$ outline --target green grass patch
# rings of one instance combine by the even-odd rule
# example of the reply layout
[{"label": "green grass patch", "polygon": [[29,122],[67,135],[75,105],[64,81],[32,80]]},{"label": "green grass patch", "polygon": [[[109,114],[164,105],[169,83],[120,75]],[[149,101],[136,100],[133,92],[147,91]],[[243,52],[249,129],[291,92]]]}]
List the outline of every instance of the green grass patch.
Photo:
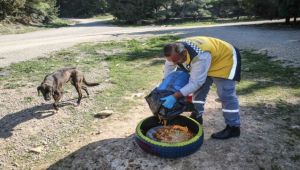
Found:
[{"label": "green grass patch", "polygon": [[289,158],[294,161],[295,161],[295,162],[300,160],[300,155],[295,155]]},{"label": "green grass patch", "polygon": [[243,79],[258,80],[267,82],[263,85],[271,85],[268,83],[275,84],[279,84],[280,86],[285,85],[283,86],[299,87],[300,80],[298,76],[295,75],[299,75],[299,68],[295,68],[283,67],[281,62],[279,61],[270,61],[266,56],[258,54],[254,54],[249,51],[244,51],[243,54],[242,61]]},{"label": "green grass patch", "polygon": [[9,82],[5,84],[4,84],[3,88],[6,89],[15,89],[26,86],[25,84],[22,84],[22,82]]},{"label": "green grass patch", "polygon": [[[82,52],[86,54],[93,55],[102,50],[112,52],[112,55],[109,55],[104,58],[107,63],[109,64],[110,76],[114,84],[113,88],[106,91],[97,97],[97,106],[102,108],[109,107],[119,112],[125,112],[134,105],[133,101],[126,99],[126,97],[130,97],[131,94],[135,92],[144,91],[152,86],[161,80],[162,76],[161,67],[163,63],[163,58],[160,57],[161,52],[163,45],[179,38],[172,36],[164,36],[166,37],[161,37],[144,40],[131,40],[124,42],[112,42],[100,44],[84,44],[79,47]],[[118,49],[117,53],[113,52]]]},{"label": "green grass patch", "polygon": [[69,67],[79,67],[90,68],[86,65],[95,65],[100,59],[97,57],[86,57],[80,58],[80,53],[76,51],[70,49],[68,50],[64,50],[53,54],[48,58],[40,58],[22,62],[12,64],[8,67],[4,68],[5,71],[9,72],[8,76],[0,77],[0,84],[8,84],[13,87],[19,87],[20,82],[29,83],[35,83],[43,81],[44,76],[60,68]]},{"label": "green grass patch", "polygon": [[31,103],[33,101],[33,97],[24,97],[23,100],[24,103]]},{"label": "green grass patch", "polygon": [[300,68],[295,68],[283,67],[281,62],[277,61],[270,61],[265,55],[254,54],[249,51],[242,51],[242,81],[238,85],[237,92],[241,101],[245,101],[242,107],[250,108],[259,115],[262,115],[265,119],[265,121],[271,121],[276,124],[277,120],[286,122],[284,125],[280,124],[279,126],[289,131],[290,136],[300,138],[299,130],[292,129],[291,126],[296,125],[300,122],[300,78],[299,80]]},{"label": "green grass patch", "polygon": [[299,68],[293,68],[283,67],[281,63],[277,61],[271,61],[265,56],[257,54],[254,54],[249,51],[242,51],[242,81],[238,85],[237,93],[241,96],[247,98],[247,102],[252,104],[257,103],[267,103],[268,101],[278,103],[282,103],[282,101],[287,101],[292,98],[298,98],[300,93],[300,80],[298,76],[296,76],[300,74]]}]

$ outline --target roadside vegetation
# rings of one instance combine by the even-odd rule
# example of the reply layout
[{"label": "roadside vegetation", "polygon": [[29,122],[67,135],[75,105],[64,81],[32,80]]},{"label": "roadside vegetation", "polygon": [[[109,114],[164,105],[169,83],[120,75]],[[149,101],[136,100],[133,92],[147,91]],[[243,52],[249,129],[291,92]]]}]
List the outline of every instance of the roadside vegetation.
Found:
[{"label": "roadside vegetation", "polygon": [[51,24],[57,17],[78,18],[88,18],[93,17],[102,19],[113,16],[115,24],[136,25],[154,24],[191,26],[192,25],[203,25],[228,22],[224,18],[237,22],[245,20],[276,19],[284,18],[287,25],[297,22],[297,18],[300,14],[300,2],[296,0],[268,0],[264,1],[256,0],[178,0],[157,1],[139,0],[126,0],[122,1],[116,0],[66,0],[62,1],[54,0],[7,0],[0,3],[2,10],[0,13],[0,21],[8,21],[14,23],[21,23],[25,25],[40,24]]},{"label": "roadside vegetation", "polygon": [[114,18],[111,14],[107,13],[108,14],[101,14],[93,16],[93,18],[98,19],[113,19]]},{"label": "roadside vegetation", "polygon": [[56,28],[69,26],[73,24],[74,24],[74,22],[67,20],[58,18],[54,18],[50,23],[46,23],[24,24],[16,22],[4,21],[0,22],[0,35],[15,34],[20,34],[30,32],[47,29],[48,28]]},{"label": "roadside vegetation", "polygon": [[125,27],[138,26],[154,25],[167,26],[201,26],[212,25],[230,23],[235,23],[251,21],[258,21],[262,19],[258,19],[246,17],[241,17],[241,18],[237,20],[236,18],[228,18],[208,19],[195,19],[189,18],[183,19],[179,18],[175,19],[171,19],[166,21],[158,21],[156,22],[152,20],[148,21],[144,21],[138,24],[129,24],[122,22],[119,21],[115,19],[110,21],[108,21],[112,24]]},{"label": "roadside vegetation", "polygon": [[[35,153],[18,151],[20,148],[14,143],[10,143],[2,152],[7,152],[14,150],[15,155],[10,155],[15,160],[10,160],[19,165],[25,166],[21,168],[35,167],[47,163],[53,163],[69,153],[64,148],[68,148],[69,145],[74,146],[75,139],[88,139],[92,132],[100,129],[98,123],[92,115],[105,109],[110,109],[119,114],[130,114],[130,109],[140,104],[139,100],[143,100],[143,96],[130,98],[135,93],[141,93],[145,96],[154,87],[159,83],[162,77],[162,68],[164,61],[161,55],[162,46],[179,38],[171,35],[147,39],[123,41],[114,41],[103,43],[87,43],[81,44],[72,48],[53,53],[47,58],[41,58],[13,64],[9,67],[2,68],[0,72],[7,72],[9,75],[0,77],[0,85],[1,89],[21,91],[24,89],[31,89],[33,92],[43,79],[45,75],[63,67],[78,67],[86,73],[96,74],[101,74],[103,70],[102,61],[108,64],[110,86],[103,90],[98,91],[92,95],[93,100],[88,100],[89,105],[82,110],[69,106],[61,108],[66,111],[68,115],[73,115],[66,117],[62,116],[59,121],[59,126],[64,126],[57,129],[54,138],[48,136],[43,131],[30,135],[26,139],[22,139],[28,145],[40,145],[45,139],[51,139],[47,143],[47,152],[40,153],[37,157]],[[273,124],[281,128],[287,129],[292,140],[280,139],[280,142],[285,142],[293,148],[295,144],[300,138],[299,131],[292,126],[300,121],[300,107],[299,103],[300,99],[300,73],[299,68],[285,68],[281,66],[280,62],[271,61],[265,56],[252,53],[251,50],[242,50],[242,80],[238,85],[238,93],[241,104],[241,108],[254,110],[254,118],[266,123]],[[38,96],[28,96],[20,95],[20,101],[30,106],[35,104],[40,101]],[[292,160],[299,161],[300,154],[291,156]],[[4,102],[0,105],[5,109],[9,107]],[[104,79],[97,79],[93,80],[104,83]],[[69,91],[73,87],[67,86],[65,91]],[[90,142],[85,140],[81,145],[85,145]],[[77,148],[69,148],[71,151]],[[63,100],[69,100],[64,97]],[[54,122],[52,126],[56,126]]]}]

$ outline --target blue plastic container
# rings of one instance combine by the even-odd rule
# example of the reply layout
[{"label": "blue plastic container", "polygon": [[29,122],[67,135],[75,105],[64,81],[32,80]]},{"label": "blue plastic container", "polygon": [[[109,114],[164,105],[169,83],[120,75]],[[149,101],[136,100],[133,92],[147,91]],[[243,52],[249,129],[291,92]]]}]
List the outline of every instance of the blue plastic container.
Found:
[{"label": "blue plastic container", "polygon": [[159,85],[158,90],[168,90],[174,92],[178,91],[187,84],[188,84],[189,78],[190,77],[189,73],[188,73],[184,71],[175,71],[171,73],[162,81],[163,82]]}]

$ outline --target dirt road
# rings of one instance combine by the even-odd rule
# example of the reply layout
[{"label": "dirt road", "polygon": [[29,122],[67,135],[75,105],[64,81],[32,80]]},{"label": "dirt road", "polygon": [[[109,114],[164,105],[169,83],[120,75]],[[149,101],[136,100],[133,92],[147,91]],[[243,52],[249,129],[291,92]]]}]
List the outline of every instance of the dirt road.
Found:
[{"label": "dirt road", "polygon": [[167,34],[179,35],[184,37],[198,35],[206,35],[221,38],[236,45],[237,47],[257,50],[258,52],[267,53],[271,56],[275,56],[282,60],[286,60],[288,65],[300,65],[300,60],[298,56],[300,53],[300,30],[290,29],[267,29],[263,27],[258,27],[254,25],[257,24],[272,22],[279,22],[277,21],[240,22],[242,23],[222,24],[211,26],[176,27],[156,26],[134,27],[119,27],[107,24],[107,22],[102,20],[87,19],[85,20],[80,20],[81,23],[70,27],[46,30],[16,35],[6,35],[0,36],[0,67],[6,66],[12,63],[26,60],[44,55],[54,51],[69,47],[82,42],[115,40],[126,39],[149,36]]}]

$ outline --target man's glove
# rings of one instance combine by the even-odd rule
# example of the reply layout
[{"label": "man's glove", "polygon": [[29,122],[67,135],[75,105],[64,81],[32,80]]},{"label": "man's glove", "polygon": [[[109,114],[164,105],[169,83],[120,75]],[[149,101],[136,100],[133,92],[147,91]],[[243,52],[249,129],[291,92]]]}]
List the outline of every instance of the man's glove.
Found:
[{"label": "man's glove", "polygon": [[176,98],[172,95],[170,95],[166,97],[159,99],[162,101],[164,101],[163,106],[169,109],[171,109],[174,105],[176,102]]}]

